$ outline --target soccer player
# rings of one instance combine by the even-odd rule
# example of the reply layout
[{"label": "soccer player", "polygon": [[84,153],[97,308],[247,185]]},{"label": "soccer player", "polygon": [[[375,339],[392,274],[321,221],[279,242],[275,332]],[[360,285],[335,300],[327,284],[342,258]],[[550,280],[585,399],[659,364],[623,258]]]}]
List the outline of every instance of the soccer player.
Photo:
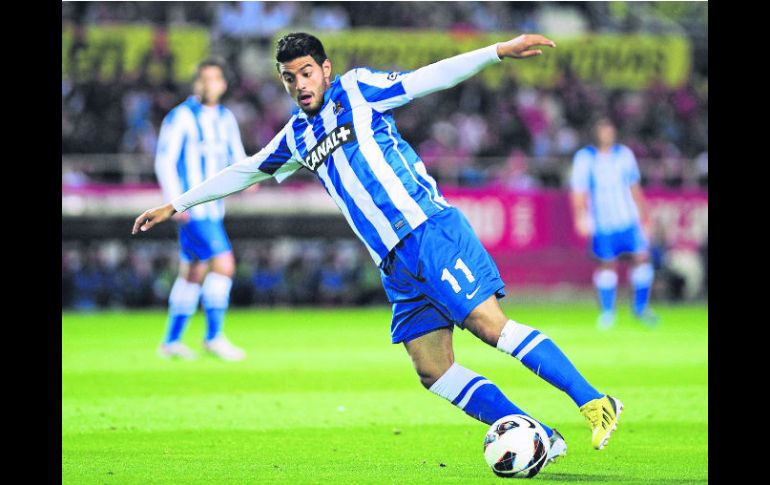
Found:
[{"label": "soccer player", "polygon": [[[223,333],[224,316],[228,306],[235,265],[230,242],[223,226],[224,204],[221,200],[198,205],[173,217],[178,223],[180,251],[179,274],[170,292],[167,331],[159,349],[160,356],[193,359],[198,355],[181,341],[186,326],[201,300],[206,314],[207,329],[203,346],[206,351],[225,360],[243,360],[245,352],[231,343]],[[227,88],[224,65],[215,60],[205,60],[198,65],[194,85],[194,94],[167,114],[161,126],[155,162],[155,171],[166,200],[174,199],[191,188],[210,178],[228,165],[246,158],[237,123],[231,111],[219,103]]]},{"label": "soccer player", "polygon": [[591,250],[599,262],[593,278],[597,291],[601,311],[596,324],[601,329],[608,329],[614,325],[616,318],[615,301],[618,278],[615,264],[619,256],[629,253],[633,256],[633,265],[628,276],[633,288],[633,300],[632,311],[636,318],[647,324],[654,324],[658,319],[648,307],[649,295],[653,280],[653,268],[649,261],[649,245],[643,227],[649,225],[643,192],[640,186],[640,174],[634,154],[629,148],[616,142],[616,130],[609,118],[600,118],[592,125],[595,144],[581,148],[574,156],[571,177],[571,202],[575,229],[582,237],[591,237]]},{"label": "soccer player", "polygon": [[[133,235],[203,202],[223,197],[272,176],[280,182],[303,166],[315,173],[379,268],[386,293],[393,306],[391,342],[404,344],[423,386],[487,425],[505,415],[525,412],[508,400],[493,382],[454,361],[452,342],[453,327],[467,329],[484,342],[517,359],[543,379],[569,395],[592,426],[592,445],[601,450],[615,428],[623,405],[619,400],[599,392],[588,383],[551,339],[539,331],[505,316],[497,300],[504,296],[504,284],[494,262],[479,241],[465,217],[445,200],[414,149],[398,134],[391,110],[422,96],[451,87],[505,58],[524,58],[542,54],[538,46],[556,46],[542,35],[526,35],[449,58],[410,72],[382,72],[366,68],[355,68],[331,80],[332,65],[317,37],[302,33],[291,33],[278,40],[276,59],[281,82],[299,107],[276,137],[260,152],[236,164],[162,206],[146,211],[134,220]],[[566,443],[557,430],[543,425],[551,440],[549,462],[566,453]]]}]

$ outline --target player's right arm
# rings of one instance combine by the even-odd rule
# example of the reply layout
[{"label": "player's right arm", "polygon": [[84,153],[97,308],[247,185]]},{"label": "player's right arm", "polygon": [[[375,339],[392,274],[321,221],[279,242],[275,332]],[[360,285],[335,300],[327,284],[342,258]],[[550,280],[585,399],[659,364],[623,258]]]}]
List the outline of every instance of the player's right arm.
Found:
[{"label": "player's right arm", "polygon": [[244,189],[249,186],[272,177],[276,178],[280,182],[297,170],[302,166],[294,155],[293,144],[291,128],[294,118],[292,118],[283,129],[275,136],[271,142],[256,154],[240,161],[224,169],[217,174],[171,200],[170,203],[148,210],[135,219],[132,234],[142,231],[147,231],[155,225],[166,220],[178,212],[182,212],[189,208],[202,203],[222,198]]},{"label": "player's right arm", "polygon": [[574,230],[582,237],[589,237],[593,231],[593,227],[588,206],[589,176],[589,162],[583,151],[579,150],[575,155],[573,159],[572,170],[570,176],[570,201],[572,210]]}]

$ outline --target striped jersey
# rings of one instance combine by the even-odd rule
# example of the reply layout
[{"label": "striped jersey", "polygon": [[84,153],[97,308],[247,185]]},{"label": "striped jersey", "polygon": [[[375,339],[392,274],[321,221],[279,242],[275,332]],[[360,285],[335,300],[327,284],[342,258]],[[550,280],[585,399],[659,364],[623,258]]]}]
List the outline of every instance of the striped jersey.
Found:
[{"label": "striped jersey", "polygon": [[574,155],[571,177],[571,189],[576,192],[588,193],[589,205],[595,230],[599,233],[612,233],[626,229],[638,223],[640,218],[638,209],[633,199],[630,187],[640,182],[640,174],[634,154],[628,147],[615,143],[608,153],[600,153],[596,147],[588,146],[581,149]]},{"label": "striped jersey", "polygon": [[391,111],[417,97],[450,87],[469,77],[491,63],[500,62],[494,45],[431,64],[415,71],[401,72],[385,72],[364,68],[355,68],[334,79],[326,90],[320,111],[312,118],[298,108],[283,128],[266,147],[251,157],[228,168],[203,187],[197,188],[172,201],[176,210],[180,211],[207,200],[223,197],[269,177],[281,181],[301,168],[312,171],[335,202],[357,236],[365,245],[377,265],[400,240],[430,217],[450,206],[444,198],[416,152],[401,136],[396,127]]},{"label": "striped jersey", "polygon": [[[237,123],[232,112],[221,104],[213,107],[202,105],[195,96],[190,96],[182,103],[169,112],[164,119],[161,127],[155,161],[155,172],[166,200],[173,199],[212,176],[231,164],[246,158]],[[221,220],[224,216],[224,201],[218,200],[199,205],[190,209],[191,220]]]}]

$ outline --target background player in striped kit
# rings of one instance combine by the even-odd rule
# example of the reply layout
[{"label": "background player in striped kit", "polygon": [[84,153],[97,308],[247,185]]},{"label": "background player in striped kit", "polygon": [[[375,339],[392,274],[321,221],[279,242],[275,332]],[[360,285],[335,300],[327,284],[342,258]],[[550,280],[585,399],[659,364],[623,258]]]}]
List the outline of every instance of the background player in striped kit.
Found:
[{"label": "background player in striped kit", "polygon": [[601,312],[597,322],[598,328],[607,329],[614,325],[616,318],[615,302],[618,279],[616,265],[617,258],[625,253],[633,256],[633,266],[629,271],[628,277],[633,289],[632,313],[641,321],[648,324],[656,324],[657,318],[648,307],[649,295],[653,280],[653,268],[649,261],[648,241],[647,237],[649,222],[643,192],[640,186],[640,172],[633,152],[626,146],[616,143],[616,128],[608,118],[600,118],[592,125],[595,144],[579,149],[574,156],[571,177],[571,200],[575,229],[582,237],[591,237],[591,251],[600,263],[593,278],[598,295]]},{"label": "background player in striped kit", "polygon": [[[506,397],[494,383],[453,361],[452,328],[468,329],[482,341],[519,360],[533,372],[570,396],[592,427],[592,446],[601,450],[615,428],[623,404],[593,388],[552,341],[536,329],[507,318],[497,300],[504,295],[504,285],[496,265],[478,239],[465,217],[444,199],[419,156],[398,133],[391,110],[421,96],[449,88],[502,59],[530,57],[542,54],[538,46],[556,47],[554,42],[540,35],[526,35],[461,54],[409,72],[385,72],[356,67],[331,81],[332,65],[318,39],[305,33],[292,33],[278,40],[276,60],[282,84],[300,108],[267,146],[253,156],[234,165],[163,206],[146,211],[135,219],[132,234],[147,230],[163,220],[203,202],[220,198],[273,176],[280,182],[302,166],[314,172],[380,269],[384,288],[393,306],[391,342],[403,343],[425,388],[446,399],[476,419],[489,424],[507,414],[526,414]],[[566,443],[560,433],[543,424],[551,442],[549,462],[566,453]]]},{"label": "background player in striped kit", "polygon": [[[166,334],[159,348],[159,355],[166,357],[195,358],[196,354],[182,342],[182,336],[189,319],[195,312],[201,299],[206,315],[207,328],[203,349],[225,360],[242,360],[246,352],[230,343],[223,333],[224,316],[229,303],[229,297],[235,265],[230,243],[223,225],[224,203],[220,200],[199,205],[174,217],[178,223],[180,250],[180,269],[169,296],[169,316]],[[197,68],[193,94],[167,114],[161,127],[155,163],[156,174],[166,199],[174,198],[212,176],[229,165],[246,157],[237,123],[231,111],[219,103],[227,88],[224,64],[212,59],[201,62]]]}]

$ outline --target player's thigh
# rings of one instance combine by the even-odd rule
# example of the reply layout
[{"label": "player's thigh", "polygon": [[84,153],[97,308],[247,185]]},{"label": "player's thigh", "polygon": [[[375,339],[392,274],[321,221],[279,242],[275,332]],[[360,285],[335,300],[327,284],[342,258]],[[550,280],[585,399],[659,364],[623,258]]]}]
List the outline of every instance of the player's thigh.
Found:
[{"label": "player's thigh", "polygon": [[477,307],[490,298],[500,297],[504,296],[504,284],[496,264],[481,243],[465,217],[458,211],[452,211],[436,221],[432,225],[425,233],[419,250],[420,270],[420,290],[457,325],[462,328],[467,316]]},{"label": "player's thigh", "polygon": [[404,346],[412,360],[415,369],[423,385],[428,388],[445,373],[454,362],[454,357],[452,343],[452,331],[450,327],[437,329],[412,340],[404,342]]},{"label": "player's thigh", "polygon": [[180,277],[192,283],[201,283],[207,272],[208,268],[208,262],[204,261],[190,260],[180,260],[179,269],[179,277]]},{"label": "player's thigh", "polygon": [[232,277],[235,272],[235,259],[232,251],[228,251],[212,256],[209,262],[209,266],[211,271],[230,277]]}]

